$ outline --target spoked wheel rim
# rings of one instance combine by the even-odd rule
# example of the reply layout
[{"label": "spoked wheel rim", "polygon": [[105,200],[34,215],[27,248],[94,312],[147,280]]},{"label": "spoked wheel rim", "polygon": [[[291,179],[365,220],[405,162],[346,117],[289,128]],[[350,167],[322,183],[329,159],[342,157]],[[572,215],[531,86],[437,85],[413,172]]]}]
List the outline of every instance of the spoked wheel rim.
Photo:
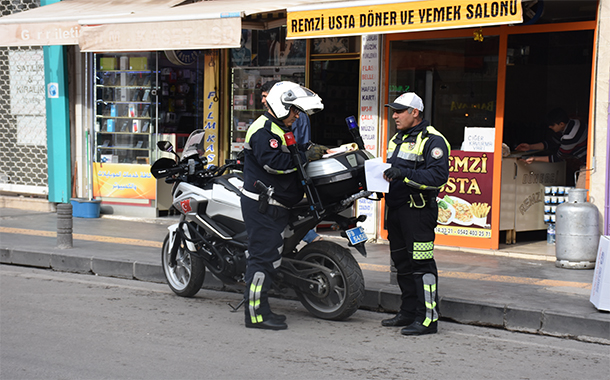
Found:
[{"label": "spoked wheel rim", "polygon": [[177,290],[184,290],[189,284],[192,274],[192,263],[190,254],[182,248],[179,248],[177,253],[175,265],[171,265],[169,261],[169,251],[164,257],[164,265],[166,269],[166,278],[172,287],[173,287]]},{"label": "spoked wheel rim", "polygon": [[302,296],[306,298],[311,306],[323,313],[331,313],[340,309],[347,299],[347,294],[348,290],[346,284],[347,282],[338,264],[332,259],[325,255],[316,253],[312,253],[302,258],[302,260],[323,266],[331,271],[329,275],[324,273],[318,272],[309,276],[309,280],[313,281],[319,285],[317,289],[310,292],[303,293]]}]

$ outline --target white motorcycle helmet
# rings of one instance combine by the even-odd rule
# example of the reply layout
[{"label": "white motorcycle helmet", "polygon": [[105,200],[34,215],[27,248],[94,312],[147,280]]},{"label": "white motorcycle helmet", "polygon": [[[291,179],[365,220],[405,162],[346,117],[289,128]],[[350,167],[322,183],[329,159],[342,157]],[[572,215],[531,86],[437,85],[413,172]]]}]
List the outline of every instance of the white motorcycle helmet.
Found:
[{"label": "white motorcycle helmet", "polygon": [[324,106],[320,97],[309,89],[298,84],[288,81],[283,81],[275,84],[270,90],[266,98],[267,105],[278,119],[283,120],[288,116],[291,106],[294,106],[303,112],[311,115],[324,109]]}]

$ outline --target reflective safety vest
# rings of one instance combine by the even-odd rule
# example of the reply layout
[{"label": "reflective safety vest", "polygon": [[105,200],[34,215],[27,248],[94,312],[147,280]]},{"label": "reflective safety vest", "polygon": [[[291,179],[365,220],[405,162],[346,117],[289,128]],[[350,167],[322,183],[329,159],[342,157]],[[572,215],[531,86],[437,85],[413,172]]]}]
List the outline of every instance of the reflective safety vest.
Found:
[{"label": "reflective safety vest", "polygon": [[285,132],[271,117],[265,114],[252,123],[247,131],[244,146],[244,189],[250,192],[258,193],[254,186],[255,181],[261,181],[265,186],[274,188],[274,199],[289,207],[302,199],[303,195],[303,189],[298,177],[297,169],[284,137]]},{"label": "reflective safety vest", "polygon": [[286,132],[276,124],[270,120],[263,117],[258,117],[249,127],[247,131],[245,140],[244,149],[251,150],[250,141],[253,134],[256,133],[259,129],[263,128],[267,125],[269,125],[269,130],[273,133],[280,137],[282,143],[281,148],[283,152],[289,152],[284,136]]},{"label": "reflective safety vest", "polygon": [[[442,138],[447,147],[447,151],[450,152],[451,148],[445,137],[432,126],[427,126],[421,132],[416,135],[415,141],[404,141],[409,139],[410,135],[409,132],[403,135],[401,140],[398,133],[392,137],[388,145],[386,161],[397,167],[402,168],[418,169],[425,164],[426,157],[424,157],[424,148],[431,135],[435,135]],[[419,183],[409,178],[404,178],[405,185],[420,191],[433,190],[437,190],[445,184],[447,179],[441,185],[435,185],[423,183]],[[398,152],[394,153],[398,146]]]}]

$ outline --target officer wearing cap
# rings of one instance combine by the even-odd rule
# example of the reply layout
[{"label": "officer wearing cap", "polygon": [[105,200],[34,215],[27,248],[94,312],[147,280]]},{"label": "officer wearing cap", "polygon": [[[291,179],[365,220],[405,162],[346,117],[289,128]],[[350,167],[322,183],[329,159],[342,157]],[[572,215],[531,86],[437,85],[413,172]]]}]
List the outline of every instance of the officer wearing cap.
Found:
[{"label": "officer wearing cap", "polygon": [[401,94],[394,102],[384,105],[394,110],[392,115],[398,131],[389,142],[387,152],[387,162],[393,165],[384,172],[384,178],[390,182],[390,190],[386,197],[388,239],[390,244],[391,258],[397,270],[397,279],[401,292],[401,306],[397,315],[390,319],[382,320],[382,326],[402,326],[401,335],[417,335],[437,333],[438,308],[437,281],[438,277],[437,268],[433,255],[435,234],[434,230],[437,224],[438,212],[436,198],[440,187],[446,183],[449,177],[449,161],[450,145],[442,134],[432,127],[422,114],[424,107],[421,97],[412,92]]}]

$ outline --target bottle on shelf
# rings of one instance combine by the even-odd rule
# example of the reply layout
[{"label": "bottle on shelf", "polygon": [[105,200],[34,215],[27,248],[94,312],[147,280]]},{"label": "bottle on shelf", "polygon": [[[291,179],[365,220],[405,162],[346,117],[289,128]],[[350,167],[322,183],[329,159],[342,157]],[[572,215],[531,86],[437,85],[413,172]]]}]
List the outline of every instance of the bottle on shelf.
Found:
[{"label": "bottle on shelf", "polygon": [[547,229],[547,244],[555,245],[555,237],[556,233],[555,228],[555,224],[553,223],[549,223]]}]

